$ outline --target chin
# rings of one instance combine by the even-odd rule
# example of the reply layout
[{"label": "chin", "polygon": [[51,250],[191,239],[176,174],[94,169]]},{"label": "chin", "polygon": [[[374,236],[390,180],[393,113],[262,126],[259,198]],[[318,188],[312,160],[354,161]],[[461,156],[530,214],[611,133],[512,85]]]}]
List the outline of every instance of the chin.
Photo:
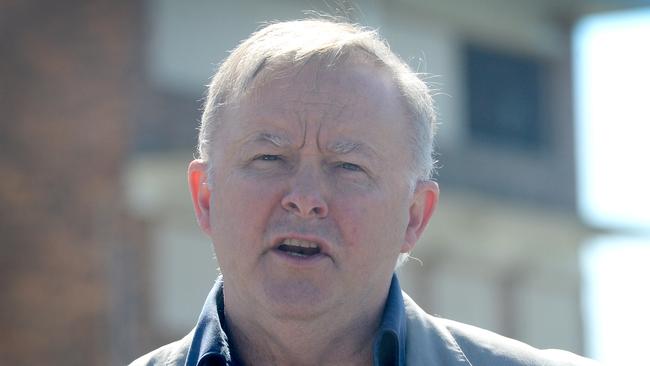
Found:
[{"label": "chin", "polygon": [[264,292],[271,312],[282,318],[291,319],[312,319],[325,311],[327,304],[332,298],[326,290],[311,281],[302,279],[293,279],[295,280],[271,281],[265,281]]}]

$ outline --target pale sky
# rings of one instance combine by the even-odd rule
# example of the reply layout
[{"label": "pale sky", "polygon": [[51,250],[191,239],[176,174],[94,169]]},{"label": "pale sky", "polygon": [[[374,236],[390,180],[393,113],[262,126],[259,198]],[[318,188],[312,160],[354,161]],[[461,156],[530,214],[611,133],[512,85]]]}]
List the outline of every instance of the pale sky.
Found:
[{"label": "pale sky", "polygon": [[594,226],[614,230],[616,234],[599,237],[586,244],[581,256],[584,284],[583,288],[587,355],[609,365],[636,365],[647,361],[647,348],[650,343],[650,227],[650,8],[638,11],[614,13],[590,17],[581,22],[575,31],[575,76],[579,212],[585,221]]},{"label": "pale sky", "polygon": [[605,226],[633,227],[650,229],[650,8],[641,11],[617,13],[586,18],[576,30],[576,92],[578,175],[578,192],[581,211],[587,220]]}]

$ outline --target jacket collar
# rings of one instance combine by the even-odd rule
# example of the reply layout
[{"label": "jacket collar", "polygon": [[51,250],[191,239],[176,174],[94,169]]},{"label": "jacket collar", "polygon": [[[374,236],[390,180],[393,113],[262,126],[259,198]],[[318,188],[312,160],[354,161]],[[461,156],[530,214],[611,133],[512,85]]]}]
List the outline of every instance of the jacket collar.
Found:
[{"label": "jacket collar", "polygon": [[406,350],[407,365],[455,366],[472,366],[456,339],[445,325],[444,320],[428,314],[422,309],[406,294],[402,292],[404,303],[407,326],[407,332],[406,336],[408,339]]}]

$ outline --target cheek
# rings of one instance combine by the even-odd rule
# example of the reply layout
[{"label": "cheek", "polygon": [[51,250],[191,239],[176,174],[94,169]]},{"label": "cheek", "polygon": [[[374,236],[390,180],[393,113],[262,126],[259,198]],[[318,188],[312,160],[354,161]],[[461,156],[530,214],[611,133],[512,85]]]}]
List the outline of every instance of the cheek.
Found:
[{"label": "cheek", "polygon": [[279,203],[277,190],[270,184],[265,185],[243,180],[245,181],[229,182],[224,185],[224,189],[216,191],[212,204],[215,209],[211,218],[211,222],[216,229],[213,234],[213,240],[236,242],[240,245],[245,245],[259,239],[253,236],[264,232],[268,218],[273,210]]},{"label": "cheek", "polygon": [[365,257],[384,256],[388,253],[398,253],[404,237],[405,228],[404,209],[384,199],[373,197],[362,198],[352,198],[340,200],[337,210],[342,215],[338,223],[344,222],[341,226],[345,240],[349,247],[348,249]]}]

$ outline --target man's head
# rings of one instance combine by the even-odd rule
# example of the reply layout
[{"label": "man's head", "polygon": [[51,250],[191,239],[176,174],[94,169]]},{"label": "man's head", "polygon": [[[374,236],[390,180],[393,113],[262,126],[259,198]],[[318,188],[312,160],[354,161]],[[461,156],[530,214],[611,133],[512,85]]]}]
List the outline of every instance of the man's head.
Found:
[{"label": "man's head", "polygon": [[436,205],[438,192],[436,184],[428,179],[432,168],[431,147],[433,114],[430,97],[425,85],[401,63],[375,35],[352,26],[321,21],[302,21],[276,24],[263,29],[241,44],[223,64],[211,84],[203,120],[199,146],[201,157],[190,164],[189,181],[199,225],[211,238],[223,272],[226,304],[236,304],[236,310],[274,319],[303,320],[330,314],[343,323],[357,313],[353,310],[375,306],[384,299],[397,258],[411,250],[424,229]]}]

